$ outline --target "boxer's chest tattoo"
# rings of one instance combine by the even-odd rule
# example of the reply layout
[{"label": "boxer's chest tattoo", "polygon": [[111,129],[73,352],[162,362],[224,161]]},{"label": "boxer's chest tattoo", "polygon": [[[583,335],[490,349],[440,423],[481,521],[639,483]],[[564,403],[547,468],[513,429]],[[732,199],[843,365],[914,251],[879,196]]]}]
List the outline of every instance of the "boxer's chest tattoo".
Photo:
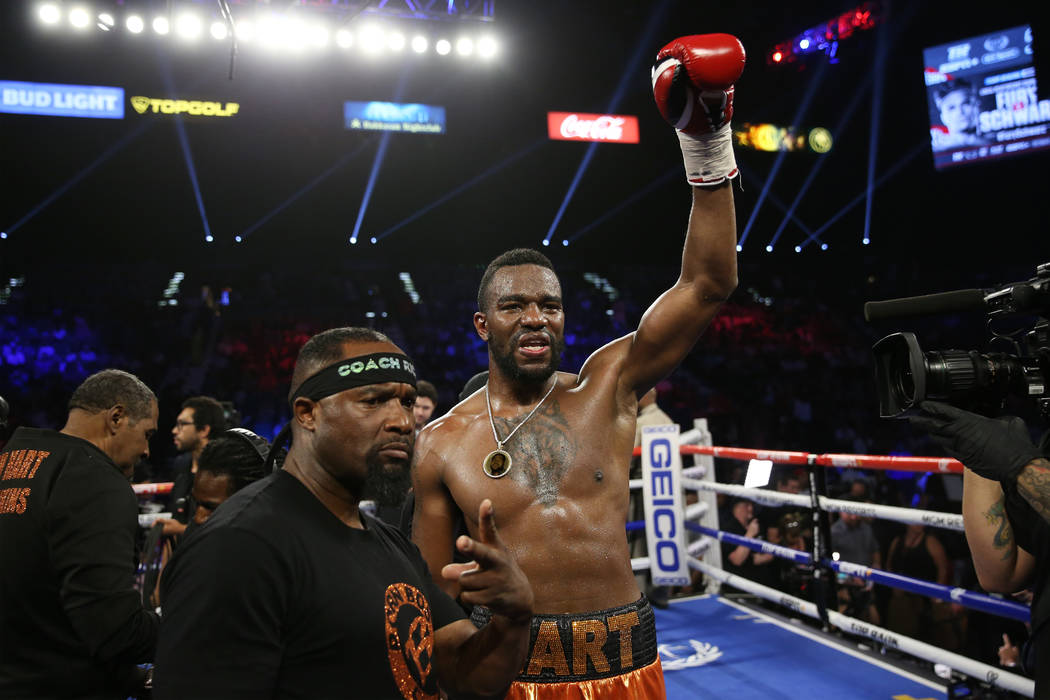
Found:
[{"label": "boxer's chest tattoo", "polygon": [[[568,423],[556,399],[543,407],[515,434],[511,444],[504,446],[512,455],[514,465],[510,475],[515,481],[531,490],[538,501],[545,506],[554,506],[558,499],[562,480],[575,463],[577,448]],[[501,434],[506,434],[520,422],[496,417],[496,422]]]}]

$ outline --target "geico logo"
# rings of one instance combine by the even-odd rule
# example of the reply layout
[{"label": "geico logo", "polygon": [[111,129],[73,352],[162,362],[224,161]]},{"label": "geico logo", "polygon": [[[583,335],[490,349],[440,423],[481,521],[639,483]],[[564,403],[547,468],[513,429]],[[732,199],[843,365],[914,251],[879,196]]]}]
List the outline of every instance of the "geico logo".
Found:
[{"label": "geico logo", "polygon": [[209,101],[181,100],[150,98],[136,96],[131,98],[131,104],[136,111],[141,114],[148,110],[154,113],[171,114],[188,114],[194,116],[207,116],[228,117],[239,113],[239,104],[231,102],[225,103]]}]

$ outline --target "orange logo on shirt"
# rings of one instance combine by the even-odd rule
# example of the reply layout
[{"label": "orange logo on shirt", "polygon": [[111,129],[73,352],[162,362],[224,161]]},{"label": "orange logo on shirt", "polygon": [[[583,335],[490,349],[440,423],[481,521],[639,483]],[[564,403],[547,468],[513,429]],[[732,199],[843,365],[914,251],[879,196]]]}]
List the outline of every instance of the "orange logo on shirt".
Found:
[{"label": "orange logo on shirt", "polygon": [[439,695],[436,679],[432,674],[432,663],[434,639],[432,622],[428,602],[422,592],[405,582],[388,585],[385,593],[384,612],[388,658],[394,679],[405,700],[437,699]]}]

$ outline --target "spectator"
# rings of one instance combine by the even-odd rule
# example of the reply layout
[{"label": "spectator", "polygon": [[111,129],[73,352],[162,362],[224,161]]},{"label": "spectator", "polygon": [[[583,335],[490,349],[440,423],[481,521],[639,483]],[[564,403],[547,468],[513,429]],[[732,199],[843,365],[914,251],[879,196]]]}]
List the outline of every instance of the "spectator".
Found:
[{"label": "spectator", "polygon": [[[882,568],[881,554],[878,543],[873,533],[870,523],[860,516],[852,513],[843,512],[831,528],[831,545],[837,555],[837,560],[878,569]],[[840,575],[838,593],[839,611],[854,617],[868,621],[876,625],[880,624],[880,618],[873,597],[873,584],[858,577]],[[849,497],[845,500],[857,501],[855,498]]]},{"label": "spectator", "polygon": [[[929,533],[924,525],[908,524],[904,533],[892,540],[887,560],[887,570],[913,578],[949,585],[951,572],[950,563],[943,545],[936,535]],[[887,627],[904,635],[952,649],[958,644],[958,639],[953,643],[937,629],[951,613],[946,602],[894,588],[889,601],[886,619]]]},{"label": "spectator", "polygon": [[415,425],[415,429],[417,434],[431,419],[437,406],[438,396],[437,390],[433,383],[425,380],[419,380],[417,384],[417,395],[413,410]]},{"label": "spectator", "polygon": [[[725,571],[765,585],[772,585],[774,572],[770,565],[775,555],[756,552],[745,546],[722,543],[722,562]],[[752,502],[743,498],[735,498],[730,501],[728,510],[722,520],[721,526],[724,531],[733,534],[758,539],[760,527],[758,520],[754,516],[754,508]]]},{"label": "spectator", "polygon": [[199,466],[199,459],[211,436],[225,430],[225,410],[220,402],[208,396],[196,396],[185,400],[172,431],[174,443],[181,455],[176,459],[173,470],[173,485],[171,495],[173,519],[161,519],[165,536],[178,536],[184,533],[194,508],[190,499],[193,485]]}]

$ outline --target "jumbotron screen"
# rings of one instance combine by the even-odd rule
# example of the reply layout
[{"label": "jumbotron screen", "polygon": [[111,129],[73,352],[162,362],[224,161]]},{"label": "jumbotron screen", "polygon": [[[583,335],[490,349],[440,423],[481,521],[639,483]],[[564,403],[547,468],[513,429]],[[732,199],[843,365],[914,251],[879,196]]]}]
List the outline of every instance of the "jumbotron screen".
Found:
[{"label": "jumbotron screen", "polygon": [[1050,147],[1050,100],[1039,100],[1032,48],[1032,31],[1030,26],[1024,25],[929,48],[924,50],[925,73],[930,117],[930,132],[935,167],[939,169],[956,165],[1025,153]]}]

